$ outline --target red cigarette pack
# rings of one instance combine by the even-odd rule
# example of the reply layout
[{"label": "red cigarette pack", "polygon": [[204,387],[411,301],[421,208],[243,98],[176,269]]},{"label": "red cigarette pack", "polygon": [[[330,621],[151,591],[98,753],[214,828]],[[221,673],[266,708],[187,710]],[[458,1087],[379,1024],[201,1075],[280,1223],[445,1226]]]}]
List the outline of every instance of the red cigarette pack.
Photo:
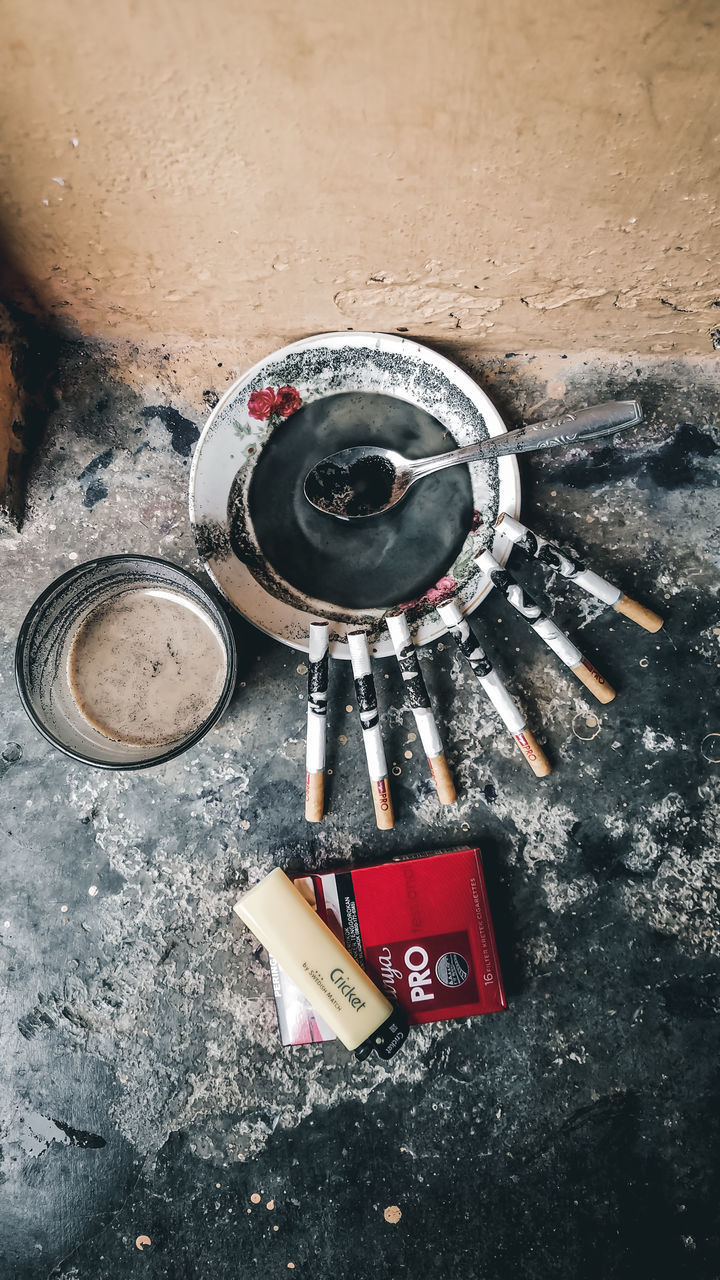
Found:
[{"label": "red cigarette pack", "polygon": [[[507,1007],[497,954],[480,854],[475,848],[408,858],[363,868],[295,878],[297,887],[387,997],[401,1006],[413,1025],[501,1011]],[[335,1036],[271,956],[270,963],[281,1039],[284,1046],[334,1040]]]}]

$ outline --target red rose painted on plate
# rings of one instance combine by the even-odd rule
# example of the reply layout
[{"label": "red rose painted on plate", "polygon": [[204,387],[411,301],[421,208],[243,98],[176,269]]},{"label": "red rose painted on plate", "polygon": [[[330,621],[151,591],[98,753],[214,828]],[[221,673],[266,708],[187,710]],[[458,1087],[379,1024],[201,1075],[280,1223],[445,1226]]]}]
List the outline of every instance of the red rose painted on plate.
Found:
[{"label": "red rose painted on plate", "polygon": [[271,387],[253,392],[248,399],[248,413],[250,417],[260,421],[268,421],[273,413],[285,419],[301,407],[302,401],[299,393],[295,387],[285,385],[275,390]]},{"label": "red rose painted on plate", "polygon": [[275,394],[275,403],[274,410],[286,418],[299,409],[302,403],[301,398],[296,388],[288,385],[279,388]]},{"label": "red rose painted on plate", "polygon": [[445,576],[426,592],[425,597],[430,604],[435,605],[443,602],[453,596],[457,591],[458,585],[455,579],[450,576]]},{"label": "red rose painted on plate", "polygon": [[412,616],[417,616],[425,603],[435,606],[453,597],[458,592],[458,582],[450,575],[443,577],[421,597],[409,602],[399,605],[398,609]]},{"label": "red rose painted on plate", "polygon": [[275,401],[275,394],[273,388],[265,388],[265,389],[253,392],[248,399],[248,412],[250,417],[260,421],[267,421],[269,418],[273,409]]}]

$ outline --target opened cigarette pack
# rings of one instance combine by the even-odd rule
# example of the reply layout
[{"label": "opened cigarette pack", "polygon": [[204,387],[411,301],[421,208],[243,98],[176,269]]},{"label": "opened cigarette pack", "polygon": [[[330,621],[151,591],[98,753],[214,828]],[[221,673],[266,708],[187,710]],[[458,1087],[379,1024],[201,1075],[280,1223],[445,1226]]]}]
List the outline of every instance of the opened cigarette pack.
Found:
[{"label": "opened cigarette pack", "polygon": [[[502,1011],[506,1006],[479,849],[468,849],[416,857],[358,869],[296,878],[297,887],[382,992],[405,1011],[411,1025]],[[281,1040],[285,1046],[334,1040],[334,1034],[275,961],[269,957]]]}]

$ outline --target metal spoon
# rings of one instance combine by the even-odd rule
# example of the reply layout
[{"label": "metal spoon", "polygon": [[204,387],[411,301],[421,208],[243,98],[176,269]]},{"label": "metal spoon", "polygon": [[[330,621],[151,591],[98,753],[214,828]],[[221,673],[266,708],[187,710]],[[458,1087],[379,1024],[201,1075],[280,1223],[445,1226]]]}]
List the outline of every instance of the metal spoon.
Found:
[{"label": "metal spoon", "polygon": [[417,480],[436,471],[458,464],[577,443],[618,432],[642,422],[641,405],[636,400],[604,402],[558,418],[520,427],[504,435],[494,437],[441,454],[416,460],[409,460],[396,451],[372,446],[358,446],[340,451],[322,460],[314,466],[305,479],[304,492],[309,502],[319,510],[343,520],[348,520],[380,514],[395,506]]}]

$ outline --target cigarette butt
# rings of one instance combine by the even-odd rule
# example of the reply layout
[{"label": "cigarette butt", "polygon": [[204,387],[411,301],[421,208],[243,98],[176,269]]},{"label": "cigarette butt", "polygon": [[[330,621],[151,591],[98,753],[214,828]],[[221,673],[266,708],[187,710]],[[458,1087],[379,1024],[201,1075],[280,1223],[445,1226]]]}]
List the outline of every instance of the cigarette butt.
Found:
[{"label": "cigarette butt", "polygon": [[378,780],[372,780],[371,784],[377,829],[386,830],[394,828],[394,816],[388,778],[386,777]]},{"label": "cigarette butt", "polygon": [[428,761],[439,799],[442,804],[452,804],[456,802],[457,796],[455,787],[444,753],[441,753],[432,758],[428,757]]},{"label": "cigarette butt", "polygon": [[532,733],[526,728],[513,736],[534,774],[538,777],[548,776],[552,772],[552,767],[542,748]]},{"label": "cigarette butt", "polygon": [[413,713],[422,744],[429,764],[440,802],[444,804],[454,803],[457,797],[454,785],[445,759],[442,741],[433,713],[430,700],[405,614],[388,614],[386,621],[401,671],[408,701]]},{"label": "cigarette butt", "polygon": [[324,800],[324,775],[326,748],[326,733],[328,678],[328,642],[329,624],[323,621],[310,624],[308,642],[309,669],[308,676],[306,754],[306,790],[305,817],[308,822],[320,822],[323,816]]},{"label": "cigarette butt", "polygon": [[[532,734],[527,729],[523,714],[510,696],[459,608],[457,600],[438,606],[438,613],[447,626],[460,651],[465,655],[489,699],[518,745],[536,776],[542,777],[551,772],[551,766]],[[572,650],[580,656],[579,650]]]},{"label": "cigarette butt", "polygon": [[322,820],[324,809],[324,772],[306,773],[305,817],[308,822],[318,822]]},{"label": "cigarette butt", "polygon": [[376,691],[371,666],[371,660],[366,633],[361,630],[347,632],[347,638],[353,672],[355,689],[377,826],[381,830],[394,828],[394,818],[389,786],[387,763],[379,723]]},{"label": "cigarette butt", "polygon": [[652,611],[622,593],[619,601],[612,606],[615,610],[649,632],[654,633],[663,627],[663,619]]},{"label": "cigarette butt", "polygon": [[610,703],[616,696],[616,692],[585,657],[580,664],[572,668],[573,672],[595,697],[600,703]]}]

